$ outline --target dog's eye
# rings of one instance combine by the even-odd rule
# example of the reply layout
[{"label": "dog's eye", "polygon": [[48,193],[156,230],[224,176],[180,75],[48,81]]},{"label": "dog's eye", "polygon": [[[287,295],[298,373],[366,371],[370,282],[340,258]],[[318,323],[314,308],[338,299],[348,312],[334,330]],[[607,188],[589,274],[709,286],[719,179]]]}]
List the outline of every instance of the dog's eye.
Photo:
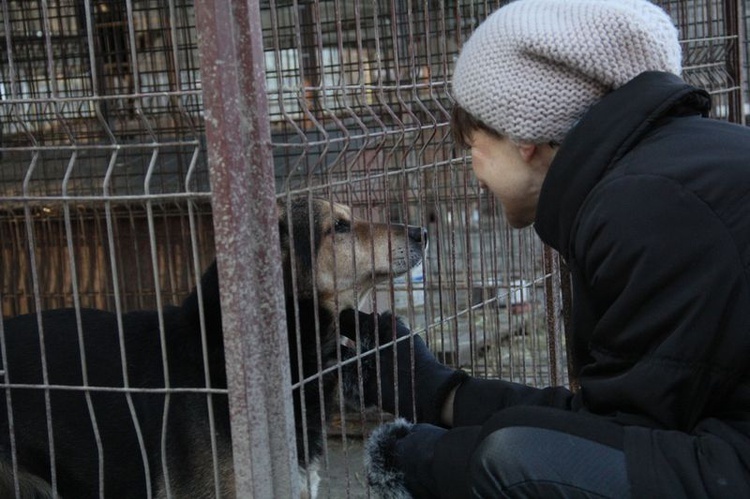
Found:
[{"label": "dog's eye", "polygon": [[347,220],[338,219],[335,223],[333,229],[336,233],[347,233],[351,231],[351,223]]}]

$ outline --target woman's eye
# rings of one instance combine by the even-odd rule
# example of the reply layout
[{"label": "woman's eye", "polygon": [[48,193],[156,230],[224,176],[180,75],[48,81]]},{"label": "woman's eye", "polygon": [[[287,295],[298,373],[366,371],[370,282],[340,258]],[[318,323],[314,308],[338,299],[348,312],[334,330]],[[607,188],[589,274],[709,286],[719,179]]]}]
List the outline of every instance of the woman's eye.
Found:
[{"label": "woman's eye", "polygon": [[334,231],[337,233],[345,233],[350,232],[351,228],[351,225],[349,221],[345,220],[337,220],[335,223],[334,227]]}]

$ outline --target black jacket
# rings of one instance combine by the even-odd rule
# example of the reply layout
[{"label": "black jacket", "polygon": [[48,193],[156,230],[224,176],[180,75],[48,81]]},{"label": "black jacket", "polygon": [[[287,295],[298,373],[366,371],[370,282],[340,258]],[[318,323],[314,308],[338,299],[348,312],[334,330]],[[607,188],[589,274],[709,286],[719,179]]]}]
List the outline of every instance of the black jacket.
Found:
[{"label": "black jacket", "polygon": [[528,425],[560,429],[624,449],[633,497],[750,497],[750,128],[705,118],[710,106],[708,94],[669,74],[652,72],[640,75],[593,106],[569,134],[554,160],[541,191],[535,227],[542,240],[562,254],[571,271],[573,287],[572,334],[573,366],[582,387],[575,394],[563,388],[538,389],[496,380],[471,380],[458,390],[454,407],[454,427],[438,442],[431,470],[440,490],[448,497],[467,496],[470,457],[485,436],[507,425]]}]

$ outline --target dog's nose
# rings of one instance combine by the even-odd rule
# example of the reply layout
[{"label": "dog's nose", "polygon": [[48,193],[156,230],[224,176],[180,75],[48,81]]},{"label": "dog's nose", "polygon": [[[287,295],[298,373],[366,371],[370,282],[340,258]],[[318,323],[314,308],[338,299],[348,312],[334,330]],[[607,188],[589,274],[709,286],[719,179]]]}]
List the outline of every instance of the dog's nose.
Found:
[{"label": "dog's nose", "polygon": [[408,226],[408,235],[409,239],[419,243],[427,243],[427,230],[422,227]]}]

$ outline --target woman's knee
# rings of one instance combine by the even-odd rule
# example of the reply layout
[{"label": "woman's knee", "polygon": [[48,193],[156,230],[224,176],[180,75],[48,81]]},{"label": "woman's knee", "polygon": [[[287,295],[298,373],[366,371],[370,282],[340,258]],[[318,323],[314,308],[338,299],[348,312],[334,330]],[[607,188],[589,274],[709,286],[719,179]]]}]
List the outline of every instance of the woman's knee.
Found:
[{"label": "woman's knee", "polygon": [[499,429],[485,438],[473,455],[469,472],[474,497],[628,497],[629,491],[624,453],[620,450],[597,442],[549,429],[516,426]]},{"label": "woman's knee", "polygon": [[475,489],[481,491],[480,497],[488,497],[492,494],[505,489],[511,485],[524,481],[529,474],[527,469],[534,466],[529,462],[529,443],[526,428],[516,427],[510,427],[497,430],[484,439],[473,455],[470,465],[470,476]]}]

